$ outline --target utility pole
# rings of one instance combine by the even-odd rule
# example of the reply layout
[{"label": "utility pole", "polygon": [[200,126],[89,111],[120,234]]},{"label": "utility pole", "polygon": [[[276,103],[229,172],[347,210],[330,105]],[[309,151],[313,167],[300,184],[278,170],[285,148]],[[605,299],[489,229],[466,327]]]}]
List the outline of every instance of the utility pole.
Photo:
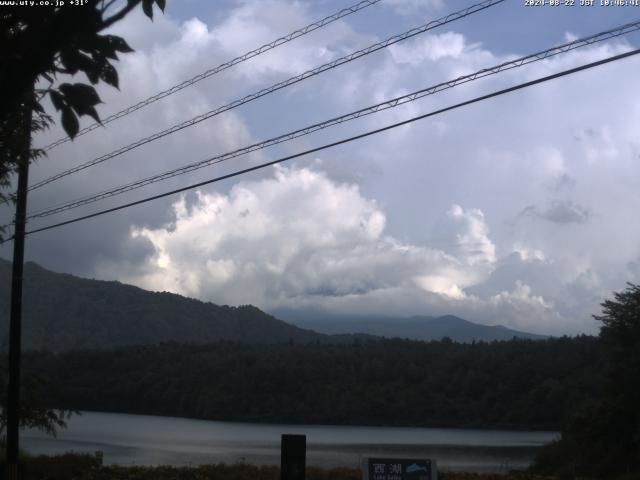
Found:
[{"label": "utility pole", "polygon": [[19,469],[19,436],[20,414],[20,375],[22,315],[22,294],[25,232],[28,179],[31,139],[31,124],[33,93],[31,91],[25,99],[22,117],[19,121],[17,132],[23,134],[23,141],[20,146],[21,150],[18,162],[18,180],[15,219],[10,314],[9,351],[9,374],[7,408],[6,460],[9,480],[17,480],[21,477]]}]

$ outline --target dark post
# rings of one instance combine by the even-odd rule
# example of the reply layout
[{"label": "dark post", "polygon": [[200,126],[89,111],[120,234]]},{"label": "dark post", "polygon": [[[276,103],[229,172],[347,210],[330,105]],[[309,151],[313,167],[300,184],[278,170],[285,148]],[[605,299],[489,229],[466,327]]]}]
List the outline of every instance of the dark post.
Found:
[{"label": "dark post", "polygon": [[24,115],[21,126],[24,130],[24,143],[21,157],[18,163],[18,180],[16,204],[12,274],[10,317],[9,348],[9,374],[7,408],[7,420],[6,457],[9,480],[19,480],[19,429],[20,383],[21,331],[22,305],[22,289],[23,273],[25,226],[29,164],[31,137],[31,109],[29,103],[33,100],[29,95],[24,106]]},{"label": "dark post", "polygon": [[305,480],[306,454],[306,435],[299,435],[283,434],[281,438],[281,480]]}]

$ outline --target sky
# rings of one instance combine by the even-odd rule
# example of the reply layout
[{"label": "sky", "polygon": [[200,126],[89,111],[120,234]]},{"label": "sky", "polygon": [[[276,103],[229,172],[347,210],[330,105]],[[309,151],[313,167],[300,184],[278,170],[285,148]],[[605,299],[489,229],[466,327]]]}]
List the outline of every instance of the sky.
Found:
[{"label": "sky", "polygon": [[[636,80],[640,58],[634,57],[425,119],[406,126],[171,197],[27,237],[26,258],[54,271],[133,284],[153,291],[169,291],[219,304],[253,304],[263,309],[319,310],[334,314],[413,316],[453,314],[481,324],[497,324],[541,334],[597,334],[599,304],[630,282],[640,282],[640,139],[638,133],[640,94]],[[639,19],[640,7],[564,6],[525,6],[524,0],[508,0],[494,7],[420,35],[274,93],[30,193],[28,211],[34,211],[219,154],[447,80]],[[57,148],[31,167],[30,182],[35,182],[334,59],[472,4],[461,0],[384,0],[370,7],[223,72]],[[139,11],[117,24],[111,33],[123,36],[135,50],[119,60],[120,90],[100,85],[103,117],[354,3],[346,0],[169,0],[164,16],[157,12],[152,23]],[[30,223],[35,228],[204,180],[358,134],[536,78],[639,47],[640,34],[636,33],[468,83],[417,101],[97,203]],[[45,145],[63,135],[58,126],[34,138],[34,145]],[[11,245],[3,245],[0,254],[10,259]],[[5,221],[12,218],[7,208],[0,213]]]}]

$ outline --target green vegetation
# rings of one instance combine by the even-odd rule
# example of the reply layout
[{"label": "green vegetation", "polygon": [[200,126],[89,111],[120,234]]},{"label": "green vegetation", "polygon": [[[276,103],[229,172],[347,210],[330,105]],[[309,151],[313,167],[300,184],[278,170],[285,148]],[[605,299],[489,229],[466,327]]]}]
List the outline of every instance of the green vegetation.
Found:
[{"label": "green vegetation", "polygon": [[631,284],[624,292],[614,294],[614,300],[604,301],[602,315],[594,317],[602,323],[598,347],[602,351],[603,363],[599,369],[603,376],[601,393],[596,396],[584,396],[566,419],[560,440],[546,447],[541,451],[534,469],[542,473],[552,473],[571,478],[576,476],[606,478],[625,476],[629,478],[640,478],[640,286]]},{"label": "green vegetation", "polygon": [[[53,436],[56,436],[57,429],[66,427],[66,421],[73,412],[65,409],[49,409],[47,403],[47,399],[50,392],[56,387],[39,375],[32,373],[22,376],[21,391],[20,426],[24,428],[35,428]],[[7,423],[7,413],[6,404],[8,399],[7,395],[8,375],[6,365],[0,364],[0,452],[4,446],[3,440]]]},{"label": "green vegetation", "polygon": [[48,395],[50,407],[100,411],[189,417],[216,420],[289,423],[415,425],[428,426],[559,429],[563,418],[584,398],[599,397],[602,383],[599,377],[601,355],[595,337],[538,341],[516,340],[507,342],[459,344],[446,340],[428,343],[403,340],[388,340],[337,345],[305,344],[251,345],[227,342],[202,346],[177,344],[120,348],[106,351],[77,351],[62,353],[33,352],[24,355],[25,368],[49,380],[57,388]]},{"label": "green vegetation", "polygon": [[[280,471],[277,466],[258,466],[242,464],[229,465],[221,464],[192,467],[139,467],[102,466],[101,456],[69,453],[61,456],[51,457],[42,456],[36,457],[25,457],[24,462],[26,475],[24,480],[195,480],[280,480]],[[306,480],[361,480],[362,476],[360,469],[343,467],[326,469],[311,466],[306,469]],[[543,480],[543,477],[522,473],[506,475],[482,474],[439,472],[439,480]]]},{"label": "green vegetation", "polygon": [[[25,5],[3,5],[0,11],[0,117],[0,200],[11,198],[2,191],[11,186],[11,178],[17,171],[19,162],[35,160],[45,154],[43,150],[31,148],[31,134],[45,129],[54,123],[53,118],[45,112],[45,97],[49,98],[56,111],[60,112],[61,124],[68,136],[74,137],[79,129],[79,116],[89,116],[99,122],[99,117],[96,107],[101,101],[93,86],[84,83],[58,83],[57,75],[73,76],[82,72],[92,85],[102,82],[118,88],[118,74],[113,64],[119,54],[133,51],[121,37],[103,33],[106,30],[140,5],[147,16],[152,19],[154,4],[164,11],[165,0],[128,0],[124,2],[105,2],[101,0],[85,0],[82,8],[72,9],[62,5],[35,9]],[[0,234],[4,233],[4,227],[0,227]]]}]

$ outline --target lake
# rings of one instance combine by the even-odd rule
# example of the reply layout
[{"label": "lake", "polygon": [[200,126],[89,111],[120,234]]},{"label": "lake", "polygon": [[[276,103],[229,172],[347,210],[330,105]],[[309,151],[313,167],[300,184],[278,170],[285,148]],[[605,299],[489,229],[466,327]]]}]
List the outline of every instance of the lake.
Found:
[{"label": "lake", "polygon": [[401,456],[437,459],[439,469],[478,472],[503,472],[527,467],[534,457],[536,448],[556,438],[557,432],[385,427],[258,424],[207,421],[180,418],[89,412],[84,412],[69,419],[67,429],[61,430],[55,439],[33,430],[22,431],[20,447],[33,454],[58,454],[69,451],[93,453],[98,450],[103,451],[105,464],[134,465],[192,465],[223,462],[228,463],[244,462],[254,464],[280,464],[280,435],[284,433],[307,434],[307,464],[326,467],[345,466],[358,467],[363,457],[371,456],[386,457]]}]

